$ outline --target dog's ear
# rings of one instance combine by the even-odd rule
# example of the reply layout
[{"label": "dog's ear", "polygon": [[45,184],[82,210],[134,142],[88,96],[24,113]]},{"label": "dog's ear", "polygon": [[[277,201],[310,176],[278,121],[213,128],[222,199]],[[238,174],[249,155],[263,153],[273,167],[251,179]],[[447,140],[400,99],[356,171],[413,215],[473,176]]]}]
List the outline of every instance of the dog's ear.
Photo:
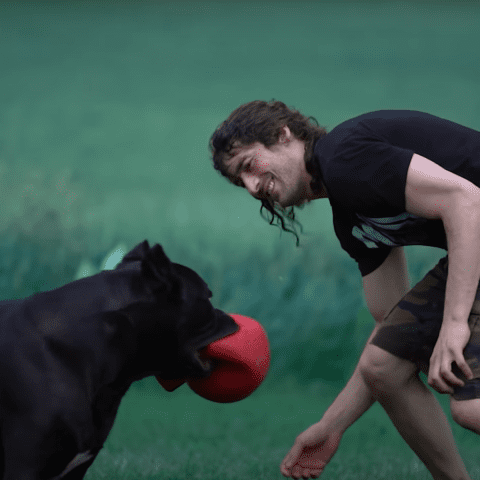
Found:
[{"label": "dog's ear", "polygon": [[132,250],[125,255],[119,265],[130,262],[141,260],[145,257],[147,253],[150,249],[148,241],[144,239],[144,241],[135,246]]},{"label": "dog's ear", "polygon": [[179,290],[180,282],[175,274],[172,263],[165,253],[162,247],[158,243],[150,248],[148,241],[144,240],[128,253],[122,260],[122,264],[129,262],[141,261],[141,270],[144,275],[152,281],[156,283],[158,287],[171,293]]},{"label": "dog's ear", "polygon": [[170,272],[172,263],[166,255],[163,249],[159,244],[155,244],[151,249],[148,242],[149,241],[144,240],[124,256],[120,265],[130,262],[140,261],[144,262],[146,260],[151,263],[153,268],[159,272],[166,271]]},{"label": "dog's ear", "polygon": [[207,296],[207,298],[212,298],[212,293],[207,284],[200,275],[190,268],[180,264],[172,263],[174,270],[178,276],[187,279],[194,285],[198,287],[200,293]]},{"label": "dog's ear", "polygon": [[148,268],[154,273],[156,277],[162,277],[171,276],[173,273],[172,263],[165,253],[163,249],[159,244],[155,244],[152,248],[148,248],[148,241],[147,243],[147,250],[142,260],[142,267]]}]

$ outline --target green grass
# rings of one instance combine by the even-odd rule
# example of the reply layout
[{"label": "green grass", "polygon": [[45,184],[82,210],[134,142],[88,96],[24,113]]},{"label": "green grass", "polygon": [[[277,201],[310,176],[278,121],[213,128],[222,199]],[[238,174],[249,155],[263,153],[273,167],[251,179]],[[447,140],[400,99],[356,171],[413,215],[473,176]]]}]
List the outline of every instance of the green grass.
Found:
[{"label": "green grass", "polygon": [[[298,434],[320,418],[337,393],[317,386],[301,387],[292,382],[262,387],[249,398],[235,404],[215,404],[196,396],[185,385],[175,392],[168,394],[150,379],[132,388],[123,400],[115,425],[103,449],[86,476],[86,480],[101,479],[136,480],[140,479],[211,480],[229,479],[244,480],[281,479],[279,465]],[[429,473],[403,441],[379,406],[375,405],[344,435],[339,450],[322,475],[321,479],[368,480],[392,479],[415,480],[431,479]],[[474,480],[480,480],[480,461],[478,457],[478,436],[453,425],[461,453]]]}]

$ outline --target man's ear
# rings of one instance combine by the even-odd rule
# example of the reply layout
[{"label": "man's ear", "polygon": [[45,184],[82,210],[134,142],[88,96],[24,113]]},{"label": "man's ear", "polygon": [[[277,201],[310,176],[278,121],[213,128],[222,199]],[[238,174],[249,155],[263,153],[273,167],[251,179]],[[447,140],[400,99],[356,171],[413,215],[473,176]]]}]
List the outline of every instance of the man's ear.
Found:
[{"label": "man's ear", "polygon": [[287,125],[283,125],[281,128],[279,136],[279,143],[283,144],[287,144],[290,140],[292,136],[292,134],[290,130]]}]

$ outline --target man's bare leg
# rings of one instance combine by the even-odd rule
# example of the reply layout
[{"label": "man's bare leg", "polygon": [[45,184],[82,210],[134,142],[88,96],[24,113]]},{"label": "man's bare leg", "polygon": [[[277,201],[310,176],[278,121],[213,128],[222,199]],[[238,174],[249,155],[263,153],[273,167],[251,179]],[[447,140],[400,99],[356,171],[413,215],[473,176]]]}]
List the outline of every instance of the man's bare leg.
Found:
[{"label": "man's bare leg", "polygon": [[452,396],[450,399],[450,405],[452,416],[455,422],[467,429],[480,435],[480,398],[478,398],[467,400],[455,400]]},{"label": "man's bare leg", "polygon": [[416,375],[416,367],[413,363],[397,357],[374,345],[370,344],[365,348],[361,359],[360,370],[373,395],[380,403],[401,435],[426,466],[435,480],[471,480],[456,446],[450,426],[445,415],[433,394]]}]

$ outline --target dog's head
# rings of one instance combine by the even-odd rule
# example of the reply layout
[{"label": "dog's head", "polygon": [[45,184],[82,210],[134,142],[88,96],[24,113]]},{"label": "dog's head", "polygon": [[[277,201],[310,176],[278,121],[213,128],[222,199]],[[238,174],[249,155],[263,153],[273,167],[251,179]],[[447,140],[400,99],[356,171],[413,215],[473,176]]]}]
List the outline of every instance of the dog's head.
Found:
[{"label": "dog's head", "polygon": [[180,343],[183,347],[183,353],[190,360],[186,363],[195,367],[188,370],[187,377],[207,377],[215,366],[215,361],[206,361],[199,351],[208,345],[237,331],[239,327],[231,317],[219,309],[215,308],[210,301],[212,294],[205,281],[193,270],[180,264],[172,263],[173,270],[180,283],[179,293],[181,298],[183,317],[178,323],[178,336]]},{"label": "dog's head", "polygon": [[[183,378],[192,377],[206,377],[212,372],[213,363],[204,361],[199,354],[199,350],[219,339],[236,332],[239,328],[232,318],[220,310],[215,308],[210,301],[212,294],[205,281],[193,270],[187,267],[170,261],[160,245],[156,244],[150,248],[146,239],[126,255],[117,268],[128,268],[132,263],[140,261],[141,277],[150,291],[154,300],[149,309],[150,317],[153,308],[157,313],[157,318],[163,323],[171,341],[176,347],[174,354],[168,354],[175,365],[171,365],[171,376],[167,370],[163,375],[168,379],[174,378],[180,370]],[[169,353],[173,350],[169,344]]]},{"label": "dog's head", "polygon": [[[160,384],[168,391],[172,391],[186,382],[195,393],[209,400],[220,402],[229,402],[241,400],[252,393],[264,379],[270,365],[270,354],[266,332],[260,324],[253,319],[240,315],[228,315],[213,306],[210,301],[212,293],[202,278],[192,269],[170,261],[160,246],[156,245],[150,249],[146,241],[131,252],[127,257],[136,260],[141,259],[142,277],[147,277],[154,293],[168,305],[170,317],[174,316],[174,336],[170,338],[176,346],[176,354],[167,359],[181,365],[180,369],[173,369],[170,375],[159,372],[155,375]],[[158,304],[158,309],[165,307]]]}]

